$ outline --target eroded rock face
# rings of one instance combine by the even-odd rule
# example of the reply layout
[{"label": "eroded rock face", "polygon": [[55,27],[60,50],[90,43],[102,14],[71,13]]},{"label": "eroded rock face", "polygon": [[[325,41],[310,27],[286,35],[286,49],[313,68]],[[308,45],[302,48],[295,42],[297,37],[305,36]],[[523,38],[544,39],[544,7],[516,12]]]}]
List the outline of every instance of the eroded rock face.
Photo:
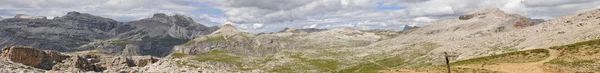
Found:
[{"label": "eroded rock face", "polygon": [[54,66],[52,70],[57,71],[78,72],[85,72],[92,71],[96,72],[111,71],[116,71],[125,69],[129,69],[131,67],[141,67],[152,64],[158,61],[157,59],[153,58],[150,56],[133,56],[131,57],[117,56],[116,57],[110,56],[90,55],[78,55],[70,58],[66,60],[64,60],[64,63],[59,64],[55,66]]},{"label": "eroded rock face", "polygon": [[14,47],[4,47],[2,50],[3,52],[1,57],[0,58],[9,60],[15,62],[21,63],[30,66],[34,66],[34,67],[43,62],[45,54],[44,51],[34,49],[30,47],[12,46]]},{"label": "eroded rock face", "polygon": [[[184,43],[199,36],[209,34],[219,28],[217,27],[208,27],[198,23],[189,17],[181,15],[174,15],[170,16],[165,14],[159,13],[155,14],[152,18],[148,18],[129,22],[121,22],[108,18],[101,17],[86,13],[74,12],[70,12],[65,15],[51,19],[26,19],[32,17],[27,15],[19,15],[19,17],[26,17],[24,18],[11,18],[0,21],[0,38],[0,46],[29,46],[40,49],[47,50],[54,50],[62,52],[68,52],[94,50],[99,50],[106,53],[117,55],[123,55],[128,56],[133,55],[137,56],[142,55],[165,56],[171,53],[173,46]],[[103,43],[98,41],[119,41],[117,42],[113,42]]]},{"label": "eroded rock face", "polygon": [[130,59],[133,60],[133,64],[138,67],[143,67],[154,63],[157,62],[157,59],[155,59],[151,56],[135,56]]},{"label": "eroded rock face", "polygon": [[3,51],[1,58],[0,56],[1,59],[9,60],[14,62],[21,63],[25,65],[48,70],[53,68],[51,67],[58,63],[67,58],[68,58],[68,56],[62,55],[58,52],[49,50],[44,50],[44,51],[29,47],[15,46],[8,46],[10,47],[5,47],[1,50]]}]

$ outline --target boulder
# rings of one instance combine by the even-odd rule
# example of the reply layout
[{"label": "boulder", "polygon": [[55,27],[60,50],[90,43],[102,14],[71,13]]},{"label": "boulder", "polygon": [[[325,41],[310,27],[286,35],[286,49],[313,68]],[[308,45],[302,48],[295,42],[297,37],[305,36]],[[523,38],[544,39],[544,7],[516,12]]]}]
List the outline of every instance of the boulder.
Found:
[{"label": "boulder", "polygon": [[474,17],[474,15],[460,15],[459,18],[459,20],[466,20],[470,19]]},{"label": "boulder", "polygon": [[56,64],[58,65],[53,66],[52,70],[62,71],[75,72],[81,72],[94,71],[99,72],[103,70],[102,68],[97,65],[93,64],[93,59],[94,61],[96,57],[88,55],[89,56],[85,56],[78,55],[71,57],[66,60],[62,61],[65,63]]},{"label": "boulder", "polygon": [[31,47],[13,46],[10,46],[2,48],[3,53],[2,54],[0,57],[2,59],[9,60],[14,62],[21,63],[25,65],[32,66],[34,67],[38,65],[44,61],[45,54],[44,51],[38,50],[35,49]]},{"label": "boulder", "polygon": [[156,59],[155,59],[151,56],[137,56],[130,58],[133,60],[133,64],[138,67],[143,67],[154,63],[158,60]]},{"label": "boulder", "polygon": [[136,56],[140,55],[139,50],[140,52],[140,48],[139,45],[135,44],[127,44],[123,50],[121,54],[123,56]]},{"label": "boulder", "polygon": [[8,46],[10,47],[5,47],[1,50],[4,52],[0,58],[2,59],[9,60],[14,62],[21,63],[25,65],[47,70],[52,69],[52,67],[56,64],[61,62],[69,57],[61,54],[59,52],[48,50],[39,50],[31,47],[13,46]]},{"label": "boulder", "polygon": [[69,58],[69,56],[63,55],[56,51],[50,50],[44,50],[44,51],[46,54],[47,60],[49,60],[55,62],[62,62],[62,60],[64,60],[68,58]]}]

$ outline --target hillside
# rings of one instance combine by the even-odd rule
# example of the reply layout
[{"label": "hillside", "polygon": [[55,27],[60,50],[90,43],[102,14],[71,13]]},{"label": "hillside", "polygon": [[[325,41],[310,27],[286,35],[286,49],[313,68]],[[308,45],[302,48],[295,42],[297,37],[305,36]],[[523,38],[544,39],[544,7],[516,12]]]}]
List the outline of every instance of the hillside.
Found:
[{"label": "hillside", "polygon": [[[32,19],[10,18],[0,21],[1,26],[0,37],[0,46],[6,46],[2,54],[2,63],[6,63],[8,67],[0,67],[0,70],[16,67],[22,68],[29,66],[47,71],[68,72],[210,72],[222,73],[226,72],[279,73],[301,72],[316,73],[328,72],[354,73],[387,72],[444,72],[444,66],[443,51],[458,56],[451,59],[454,71],[461,72],[597,72],[598,62],[596,45],[600,36],[600,21],[600,9],[592,10],[562,17],[544,22],[515,14],[509,14],[497,8],[492,8],[470,12],[453,19],[437,22],[416,28],[408,27],[404,31],[374,30],[356,30],[351,28],[341,29],[302,29],[288,28],[276,33],[262,34],[252,34],[242,31],[230,24],[225,24],[220,27],[208,27],[195,22],[189,17],[178,15],[169,16],[165,14],[158,13],[149,18],[128,22],[118,22],[111,19],[78,12],[70,12],[66,15],[52,19]],[[514,70],[515,68],[528,70]]]},{"label": "hillside", "polygon": [[[474,11],[463,15],[457,19],[443,21],[434,23],[423,27],[405,31],[391,39],[379,40],[360,46],[331,47],[320,49],[315,48],[331,46],[336,44],[324,45],[319,45],[319,47],[305,48],[281,47],[283,48],[272,49],[273,55],[249,56],[238,51],[253,48],[239,48],[235,49],[227,48],[212,48],[215,49],[225,49],[229,55],[238,56],[240,61],[249,61],[247,62],[236,63],[242,68],[247,69],[257,69],[264,70],[268,72],[296,72],[300,71],[313,72],[358,72],[382,70],[386,68],[418,68],[443,64],[443,60],[440,56],[442,52],[449,52],[458,56],[454,61],[466,60],[472,58],[517,51],[538,48],[547,48],[552,46],[561,45],[598,38],[598,32],[593,31],[599,25],[582,25],[585,24],[598,24],[595,14],[599,11],[594,10],[564,17],[538,24],[535,24],[535,20],[514,14],[508,14],[498,9],[486,9],[484,10]],[[335,40],[321,39],[321,40],[310,42],[317,44],[308,46],[317,46],[322,41],[333,41]],[[336,37],[329,35],[318,38]],[[287,33],[275,33],[275,35],[281,35]],[[207,54],[207,52],[213,49],[202,51]],[[550,42],[548,43],[533,43],[535,42]],[[325,32],[316,32],[320,34]],[[366,34],[371,32],[362,32]],[[318,34],[309,34],[309,36]],[[384,67],[378,66],[379,65],[384,65]],[[301,35],[297,33],[293,35]]]},{"label": "hillside", "polygon": [[[577,73],[596,72],[600,71],[599,66],[600,68],[600,59],[596,57],[600,54],[598,47],[600,43],[600,39],[595,40],[585,41],[572,44],[565,45],[559,46],[554,46],[549,48],[528,50],[520,51],[488,56],[481,57],[458,61],[451,63],[454,72],[497,72],[520,73]],[[381,70],[381,72],[444,72],[445,65],[438,66],[434,66],[425,68],[409,70],[405,69],[401,70]],[[466,69],[472,71],[463,71]]]}]

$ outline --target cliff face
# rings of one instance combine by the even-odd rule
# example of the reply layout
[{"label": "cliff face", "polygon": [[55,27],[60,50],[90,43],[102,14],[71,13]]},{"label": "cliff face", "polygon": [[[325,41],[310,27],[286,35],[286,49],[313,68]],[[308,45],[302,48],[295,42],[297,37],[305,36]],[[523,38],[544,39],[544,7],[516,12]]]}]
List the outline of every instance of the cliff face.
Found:
[{"label": "cliff face", "polygon": [[[39,50],[35,48],[29,47],[13,46],[3,47],[2,50],[3,52],[0,58],[2,62],[8,61],[12,62],[19,63],[29,66],[41,69],[56,71],[77,72],[86,72],[91,71],[100,72],[108,70],[113,70],[126,69],[132,67],[143,67],[154,63],[158,61],[157,59],[150,56],[132,56],[128,57],[116,56],[112,56],[96,54],[78,54],[74,55],[74,54],[65,55],[55,51],[47,50]],[[117,71],[107,71],[110,72],[119,72]],[[0,68],[5,68],[4,66]]]},{"label": "cliff face", "polygon": [[[69,12],[66,16],[57,17],[51,20],[45,19],[34,19],[12,18],[0,21],[0,31],[0,41],[0,46],[31,46],[35,48],[62,51],[71,51],[100,50],[107,53],[129,55],[143,55],[164,56],[170,53],[171,49],[174,45],[185,43],[189,40],[201,35],[210,34],[218,28],[216,27],[207,27],[201,24],[194,22],[191,18],[180,15],[169,16],[161,13],[156,14],[151,18],[128,22],[119,22],[112,19],[100,17],[85,13],[73,12]],[[122,51],[127,48],[127,51],[123,52]]]},{"label": "cliff face", "polygon": [[47,50],[43,50],[45,51],[34,49],[36,48],[26,47],[14,46],[12,47],[6,47],[2,48],[3,53],[2,54],[0,57],[0,59],[9,60],[15,62],[21,63],[28,66],[37,67],[37,68],[49,70],[50,69],[56,64],[62,62],[62,60],[64,60],[70,56],[63,55],[55,51]]},{"label": "cliff face", "polygon": [[[90,25],[94,24],[99,25],[119,25],[116,21],[112,20],[99,21],[95,22],[91,22],[75,20],[70,19],[75,19],[72,14],[69,14],[52,20],[42,19],[24,19],[14,18],[6,19],[0,22],[0,30],[0,36],[2,41],[0,41],[0,46],[12,46],[10,45],[19,46],[30,46],[38,48],[45,49],[61,51],[78,51],[83,49],[77,49],[78,46],[97,40],[102,39],[106,39],[111,37],[111,35],[106,35],[110,32],[102,31],[103,30],[109,29],[112,27],[105,27],[83,26],[88,24]],[[103,20],[98,18],[91,18],[88,20]]]}]

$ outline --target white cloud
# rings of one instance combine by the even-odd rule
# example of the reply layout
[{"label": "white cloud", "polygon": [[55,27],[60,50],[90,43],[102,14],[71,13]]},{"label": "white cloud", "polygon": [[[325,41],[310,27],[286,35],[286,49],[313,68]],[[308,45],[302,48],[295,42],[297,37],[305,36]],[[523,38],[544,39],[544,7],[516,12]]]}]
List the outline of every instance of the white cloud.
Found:
[{"label": "white cloud", "polygon": [[264,27],[264,24],[256,23],[254,25],[253,23],[253,28],[256,29],[260,29]]},{"label": "white cloud", "polygon": [[309,26],[305,26],[302,28],[317,28],[318,24],[313,24]]},{"label": "white cloud", "polygon": [[418,17],[413,19],[415,20],[413,21],[420,22],[432,22],[437,20],[438,19],[434,19],[426,17]]}]

